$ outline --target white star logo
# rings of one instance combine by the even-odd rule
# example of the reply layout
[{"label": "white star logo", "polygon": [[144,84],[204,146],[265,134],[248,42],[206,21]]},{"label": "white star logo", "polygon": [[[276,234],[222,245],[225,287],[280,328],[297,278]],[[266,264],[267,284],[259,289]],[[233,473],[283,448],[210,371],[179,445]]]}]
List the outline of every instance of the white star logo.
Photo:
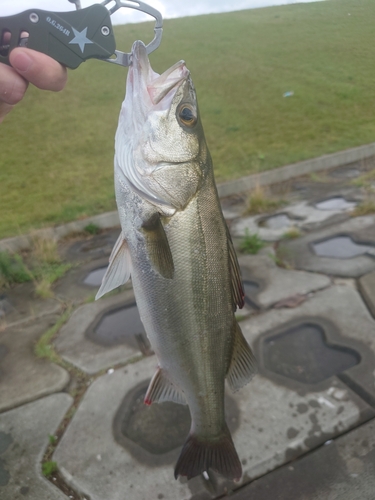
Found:
[{"label": "white star logo", "polygon": [[92,44],[93,42],[87,38],[86,34],[88,27],[84,28],[81,32],[78,32],[73,26],[72,30],[73,29],[75,37],[68,43],[71,44],[78,44],[83,54],[86,43],[87,44]]}]

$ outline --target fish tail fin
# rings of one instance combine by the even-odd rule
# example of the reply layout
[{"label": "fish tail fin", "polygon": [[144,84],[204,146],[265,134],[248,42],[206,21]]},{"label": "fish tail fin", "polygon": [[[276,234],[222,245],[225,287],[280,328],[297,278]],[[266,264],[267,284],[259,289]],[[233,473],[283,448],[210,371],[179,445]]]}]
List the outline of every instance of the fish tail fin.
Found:
[{"label": "fish tail fin", "polygon": [[180,455],[176,464],[174,474],[176,479],[180,476],[186,476],[190,479],[201,474],[209,469],[212,469],[229,479],[236,480],[240,479],[242,472],[242,467],[231,437],[229,430],[225,424],[222,435],[216,439],[203,439],[191,433],[188,437],[181,451]]}]

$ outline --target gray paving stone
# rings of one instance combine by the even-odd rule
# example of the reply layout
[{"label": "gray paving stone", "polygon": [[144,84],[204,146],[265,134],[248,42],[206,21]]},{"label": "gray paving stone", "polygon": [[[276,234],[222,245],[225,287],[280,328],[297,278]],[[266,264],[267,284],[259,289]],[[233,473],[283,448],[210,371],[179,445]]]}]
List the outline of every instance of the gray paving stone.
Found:
[{"label": "gray paving stone", "polygon": [[42,334],[57,322],[58,315],[51,315],[36,319],[30,322],[8,328],[1,332],[0,339],[0,411],[9,409],[55,392],[61,391],[69,382],[69,375],[67,371],[45,359],[38,359],[34,353],[35,344]]},{"label": "gray paving stone", "polygon": [[362,296],[366,303],[373,316],[375,317],[375,271],[361,277],[358,282],[360,292],[361,292]]},{"label": "gray paving stone", "polygon": [[[93,300],[100,286],[101,282],[96,285],[90,285],[85,282],[86,278],[92,273],[99,269],[104,270],[103,275],[109,263],[108,256],[91,260],[78,266],[74,266],[63,278],[58,281],[54,289],[54,293],[57,299],[61,301],[68,301],[77,305],[82,304],[87,301]],[[132,288],[130,279],[125,285],[116,289],[117,294],[118,293]]]},{"label": "gray paving stone", "polygon": [[134,303],[134,292],[130,289],[113,296],[103,298],[98,301],[84,305],[75,310],[68,322],[61,329],[54,343],[59,354],[67,361],[71,363],[87,373],[93,374],[103,369],[109,368],[119,363],[127,362],[135,356],[141,354],[139,349],[126,344],[121,344],[109,346],[100,345],[92,341],[86,334],[90,327],[102,314],[110,310],[114,310],[128,303]]},{"label": "gray paving stone", "polygon": [[70,239],[59,246],[60,253],[67,259],[70,260],[82,262],[87,262],[91,260],[99,259],[104,257],[108,258],[118,237],[121,229],[117,227],[113,227],[98,234],[84,237],[80,235],[76,238],[72,240]]},{"label": "gray paving stone", "polygon": [[41,472],[41,461],[46,448],[49,442],[49,435],[53,435],[73,401],[69,394],[55,394],[0,415],[0,499],[5,500],[19,500],[23,499],[42,500],[67,500],[66,496],[43,476]]},{"label": "gray paving stone", "polygon": [[[177,447],[170,452],[155,454],[146,451],[139,445],[123,437],[124,447],[115,439],[116,417],[124,398],[147,384],[157,366],[156,357],[145,359],[97,379],[88,390],[72,421],[55,452],[54,457],[66,481],[73,487],[95,500],[106,498],[113,500],[124,500],[124,487],[133,500],[147,500],[161,498],[168,500],[201,498],[206,499],[213,497],[207,491],[201,478],[196,478],[191,481],[181,480],[175,481],[173,477],[173,467],[182,446]],[[375,415],[375,411],[339,380],[333,377],[317,391],[313,390],[300,394],[295,390],[279,384],[259,374],[252,383],[231,396],[231,411],[236,411],[234,419],[240,424],[233,433],[233,438],[243,465],[244,473],[243,482],[247,482],[279,466]],[[242,323],[250,341],[256,339],[252,327],[252,319]],[[148,424],[155,433],[162,432],[163,420]],[[224,481],[226,489],[239,486]],[[217,493],[222,494],[224,486],[219,482]],[[131,399],[129,411],[135,405]],[[145,412],[147,420],[151,406]]]},{"label": "gray paving stone", "polygon": [[[348,208],[324,210],[316,208],[313,202],[303,201],[282,208],[273,214],[263,215],[265,214],[248,217],[244,217],[234,222],[231,227],[231,231],[234,236],[244,236],[247,230],[252,234],[258,234],[261,239],[265,241],[278,241],[292,228],[304,230],[309,230],[314,229],[323,224],[331,223],[341,221],[347,219],[353,207]],[[264,224],[271,218],[279,215],[283,215],[286,223],[280,227],[266,227]]]},{"label": "gray paving stone", "polygon": [[375,269],[374,249],[369,250],[367,254],[349,258],[341,258],[323,257],[316,255],[311,245],[314,243],[323,241],[334,236],[351,236],[356,241],[375,245],[375,216],[365,216],[351,219],[340,224],[328,228],[321,231],[314,232],[292,241],[284,241],[279,244],[279,255],[294,268],[323,273],[336,276],[357,278]]},{"label": "gray paving stone", "polygon": [[259,290],[256,294],[256,300],[261,308],[268,308],[280,301],[296,295],[304,295],[325,288],[330,285],[331,281],[327,276],[301,271],[296,271],[283,269],[277,266],[273,258],[267,255],[239,255],[239,262],[241,267],[242,275],[244,280],[252,280],[259,283]]},{"label": "gray paving stone", "polygon": [[0,328],[12,326],[26,322],[36,317],[41,317],[62,311],[62,303],[53,298],[47,299],[38,298],[35,294],[34,285],[31,283],[22,283],[13,288],[2,290],[0,294]]},{"label": "gray paving stone", "polygon": [[240,195],[234,196],[228,198],[222,199],[220,201],[223,214],[225,219],[228,221],[239,218],[245,213],[246,207],[247,194]]},{"label": "gray paving stone", "polygon": [[272,310],[262,315],[254,316],[251,320],[241,323],[244,333],[252,338],[257,337],[264,333],[275,329],[282,330],[282,326],[307,318],[310,323],[321,320],[332,326],[332,329],[338,333],[343,345],[358,351],[361,357],[360,363],[343,372],[340,377],[365,399],[375,406],[375,322],[361,299],[360,294],[350,286],[336,285],[317,293],[297,308]]},{"label": "gray paving stone", "polygon": [[108,257],[103,257],[78,266],[74,266],[63,278],[59,280],[54,290],[55,295],[62,300],[68,300],[77,304],[82,303],[89,298],[94,297],[100,287],[89,286],[84,283],[84,281],[88,274],[96,269],[103,267],[108,266]]},{"label": "gray paving stone", "polygon": [[287,466],[281,468],[255,481],[250,485],[243,488],[230,497],[234,500],[247,500],[251,499],[264,500],[373,500],[375,496],[375,421],[373,420],[356,429],[313,452]]},{"label": "gray paving stone", "polygon": [[30,248],[32,243],[35,238],[60,240],[69,236],[71,239],[71,236],[77,233],[82,233],[88,225],[92,224],[97,226],[102,229],[107,229],[112,231],[114,227],[120,227],[118,212],[118,210],[101,214],[84,219],[70,222],[66,224],[59,226],[35,230],[30,234],[23,235],[0,240],[0,251],[4,251],[17,252],[21,250]]}]

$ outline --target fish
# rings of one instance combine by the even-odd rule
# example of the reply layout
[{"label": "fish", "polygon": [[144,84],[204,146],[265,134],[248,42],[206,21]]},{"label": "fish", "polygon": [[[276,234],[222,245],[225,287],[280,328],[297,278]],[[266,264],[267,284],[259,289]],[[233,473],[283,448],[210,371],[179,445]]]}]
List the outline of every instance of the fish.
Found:
[{"label": "fish", "polygon": [[109,259],[109,265],[96,298],[125,283],[131,277],[136,300],[142,322],[158,361],[158,366],[145,395],[145,404],[171,401],[189,406],[191,417],[191,429],[175,466],[174,477],[185,476],[190,479],[211,469],[231,480],[240,479],[242,472],[241,464],[225,419],[224,397],[226,380],[234,392],[249,382],[257,371],[256,360],[235,318],[235,310],[244,306],[244,290],[239,266],[231,237],[222,213],[214,177],[212,161],[206,142],[198,107],[195,88],[185,62],[179,61],[159,76],[151,67],[145,46],[140,40],[133,44],[131,55],[132,62],[128,72],[125,98],[121,108],[115,139],[114,171],[116,200],[121,224],[121,232]]}]

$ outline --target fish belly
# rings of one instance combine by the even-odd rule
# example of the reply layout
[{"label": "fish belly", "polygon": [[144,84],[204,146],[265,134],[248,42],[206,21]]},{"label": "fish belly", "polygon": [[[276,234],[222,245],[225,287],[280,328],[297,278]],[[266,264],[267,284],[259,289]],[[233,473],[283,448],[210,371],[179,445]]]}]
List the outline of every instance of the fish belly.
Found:
[{"label": "fish belly", "polygon": [[134,253],[132,279],[139,311],[148,336],[162,368],[171,380],[183,393],[189,405],[195,428],[199,432],[216,434],[222,428],[224,417],[224,381],[230,360],[232,341],[233,317],[225,223],[215,197],[209,202],[204,192],[199,192],[184,210],[176,213],[164,227],[166,232],[174,263],[174,279],[165,279],[154,270],[147,257],[147,248],[141,249],[139,244]]}]

